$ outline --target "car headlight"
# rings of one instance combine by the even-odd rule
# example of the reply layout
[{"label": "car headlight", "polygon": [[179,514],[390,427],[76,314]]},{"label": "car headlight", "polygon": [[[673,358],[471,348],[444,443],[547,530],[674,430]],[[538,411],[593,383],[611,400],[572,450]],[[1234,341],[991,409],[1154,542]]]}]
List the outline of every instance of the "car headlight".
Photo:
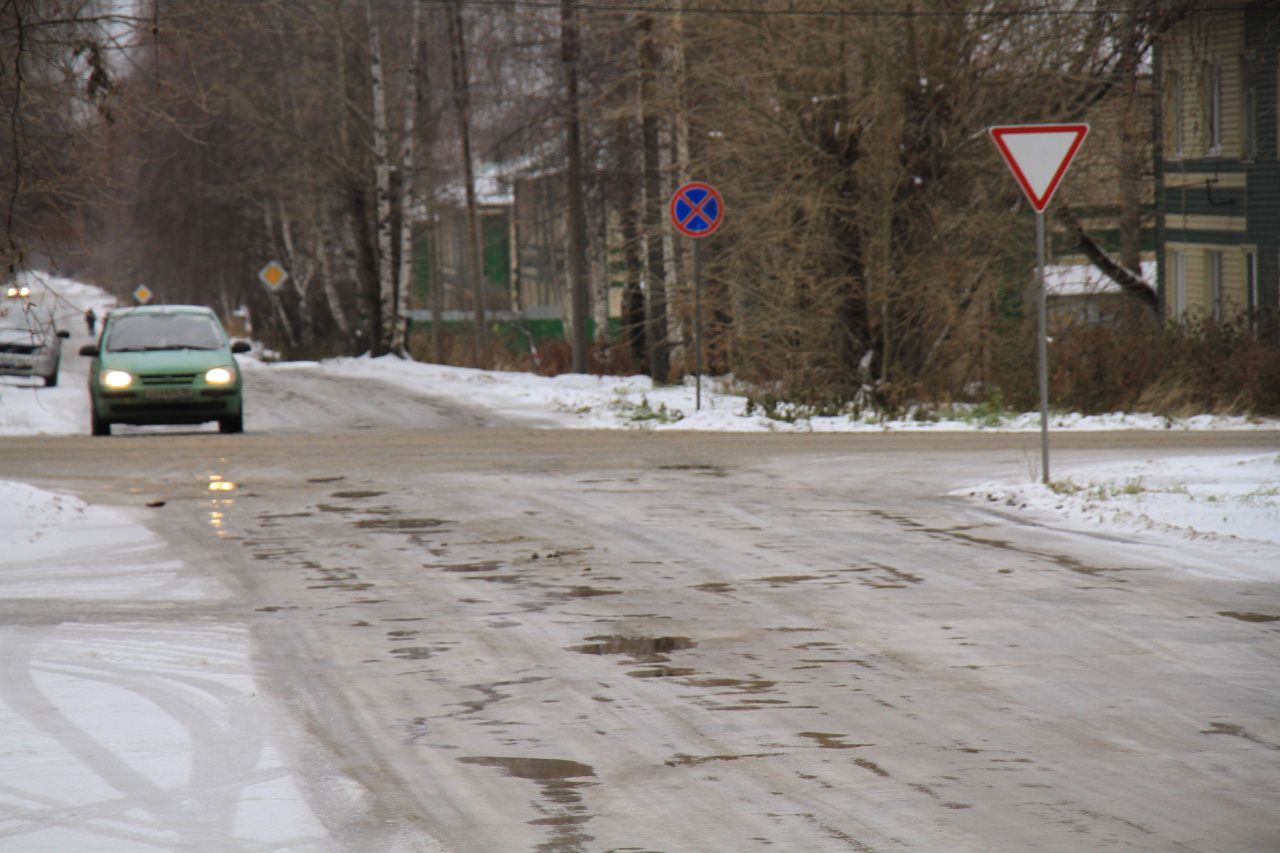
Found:
[{"label": "car headlight", "polygon": [[133,377],[130,373],[120,370],[110,369],[102,372],[100,379],[101,384],[106,387],[114,389],[123,389],[129,387],[133,381]]},{"label": "car headlight", "polygon": [[225,367],[215,367],[206,372],[205,376],[205,380],[208,384],[215,385],[224,385],[232,382],[235,378],[235,374],[232,369]]}]

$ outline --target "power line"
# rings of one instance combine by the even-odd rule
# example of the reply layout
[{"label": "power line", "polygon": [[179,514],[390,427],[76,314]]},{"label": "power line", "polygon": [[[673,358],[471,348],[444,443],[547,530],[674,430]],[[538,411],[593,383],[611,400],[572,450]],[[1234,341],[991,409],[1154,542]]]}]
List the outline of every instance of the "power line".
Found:
[{"label": "power line", "polygon": [[[574,4],[579,11],[609,13],[638,13],[664,15],[815,18],[870,18],[899,17],[948,18],[981,17],[991,18],[1034,17],[1054,18],[1088,16],[1103,14],[1139,14],[1150,12],[1151,8],[1132,5],[1085,8],[1056,8],[1046,5],[1031,7],[1019,2],[1014,8],[975,10],[945,10],[878,7],[874,8],[822,9],[809,6],[794,6],[782,9],[754,8],[737,8],[699,4],[680,6],[667,4],[586,2],[579,2]],[[439,5],[451,5],[455,2],[464,7],[510,10],[520,9],[558,11],[562,8],[559,0],[412,0]],[[1227,13],[1244,11],[1246,3],[1236,3],[1195,9],[1202,13]]]}]

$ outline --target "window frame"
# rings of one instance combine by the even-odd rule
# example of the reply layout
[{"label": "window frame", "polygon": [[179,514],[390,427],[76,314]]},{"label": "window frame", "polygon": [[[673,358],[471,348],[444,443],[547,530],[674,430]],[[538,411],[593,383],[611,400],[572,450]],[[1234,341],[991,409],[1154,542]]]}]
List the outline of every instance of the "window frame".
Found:
[{"label": "window frame", "polygon": [[1183,75],[1178,69],[1174,69],[1169,72],[1169,108],[1172,120],[1170,124],[1171,137],[1170,142],[1172,150],[1173,159],[1180,159],[1184,158],[1185,138],[1185,122],[1184,118],[1185,104],[1185,84]]},{"label": "window frame", "polygon": [[1219,249],[1206,249],[1205,254],[1205,282],[1210,305],[1209,315],[1215,323],[1223,323],[1225,316],[1225,284],[1224,280],[1225,268],[1224,252]]},{"label": "window frame", "polygon": [[1257,61],[1254,56],[1247,54],[1241,57],[1240,67],[1241,79],[1240,83],[1241,103],[1241,159],[1248,161],[1257,160],[1259,143],[1258,126],[1258,96]]},{"label": "window frame", "polygon": [[1206,152],[1208,156],[1221,156],[1223,149],[1222,127],[1223,109],[1222,65],[1219,60],[1214,59],[1205,63],[1204,77],[1205,97],[1205,122]]}]

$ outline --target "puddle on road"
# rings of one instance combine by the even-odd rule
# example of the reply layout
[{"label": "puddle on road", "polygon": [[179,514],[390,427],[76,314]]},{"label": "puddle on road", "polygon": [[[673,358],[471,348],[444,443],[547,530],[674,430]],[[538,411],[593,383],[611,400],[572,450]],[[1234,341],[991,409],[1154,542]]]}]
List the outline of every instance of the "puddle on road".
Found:
[{"label": "puddle on road", "polygon": [[727,755],[694,756],[678,753],[674,757],[664,762],[668,767],[695,766],[712,762],[724,762],[755,758],[765,758],[778,757],[784,753],[763,753]]},{"label": "puddle on road", "polygon": [[891,775],[873,762],[862,758],[858,758],[853,761],[854,764],[876,774],[877,776],[888,777]]},{"label": "puddle on road", "polygon": [[735,587],[725,582],[710,582],[692,586],[691,588],[696,590],[720,594],[727,594],[735,591]]},{"label": "puddle on road", "polygon": [[1251,733],[1239,725],[1231,723],[1213,722],[1210,729],[1200,731],[1204,734],[1215,735],[1221,734],[1241,738],[1273,750],[1280,750],[1280,744],[1273,743]]},{"label": "puddle on road", "polygon": [[1218,611],[1217,615],[1235,619],[1246,622],[1261,623],[1266,623],[1280,621],[1280,615],[1273,615],[1249,612],[1229,611]]},{"label": "puddle on road", "polygon": [[386,494],[386,491],[366,490],[352,490],[348,491],[339,491],[331,493],[331,497],[342,499],[362,499],[380,496]]},{"label": "puddle on road", "polygon": [[423,566],[426,568],[433,568],[442,570],[447,572],[458,573],[483,572],[496,571],[502,564],[498,561],[494,560],[486,561],[466,563],[434,564],[427,564]]},{"label": "puddle on road", "polygon": [[828,579],[822,575],[788,575],[761,577],[753,580],[766,583],[776,586],[787,584],[796,584],[814,580],[823,580]]},{"label": "puddle on road", "polygon": [[633,663],[664,663],[669,660],[665,655],[671,652],[685,650],[696,647],[696,643],[687,637],[639,637],[615,635],[599,635],[587,637],[587,644],[571,647],[567,650],[587,654],[605,656],[625,656]]},{"label": "puddle on road", "polygon": [[752,694],[772,692],[777,683],[776,681],[757,679],[744,679],[717,677],[688,679],[684,684],[688,686],[714,689],[723,688],[730,694],[735,693],[745,693]]},{"label": "puddle on road", "polygon": [[573,586],[556,593],[560,596],[566,598],[588,598],[622,594],[622,590],[617,590],[587,586]]},{"label": "puddle on road", "polygon": [[685,471],[698,473],[706,476],[723,477],[728,477],[728,472],[719,466],[708,464],[694,464],[671,464],[658,466],[658,470],[669,471]]},{"label": "puddle on road", "polygon": [[323,477],[309,478],[306,482],[316,484],[326,484],[338,482],[346,479],[345,476],[332,476],[330,477]]},{"label": "puddle on road", "polygon": [[473,765],[497,767],[502,769],[507,776],[536,781],[550,781],[584,777],[595,777],[595,771],[591,766],[568,760],[518,757],[470,756],[465,756],[458,759],[461,763]]},{"label": "puddle on road", "polygon": [[528,825],[550,827],[552,838],[535,849],[571,852],[588,850],[586,845],[595,839],[582,831],[582,826],[593,818],[583,803],[579,789],[592,786],[595,782],[586,780],[596,776],[591,766],[568,760],[514,757],[466,756],[458,759],[461,763],[499,768],[505,775],[539,783],[545,804],[534,803],[545,816],[528,821]]},{"label": "puddle on road", "polygon": [[696,674],[697,671],[691,668],[660,666],[656,666],[645,669],[629,671],[626,675],[636,678],[659,678],[682,677]]},{"label": "puddle on road", "polygon": [[849,735],[843,733],[799,732],[798,736],[815,740],[819,747],[829,749],[847,749],[865,747],[875,745],[870,743],[846,743],[842,740]]},{"label": "puddle on road", "polygon": [[430,646],[411,646],[392,649],[390,653],[395,657],[407,660],[424,660],[451,650],[453,644],[445,643],[440,643]]},{"label": "puddle on road", "polygon": [[368,519],[355,522],[356,527],[362,529],[415,532],[427,529],[433,529],[452,522],[446,520],[430,518],[394,518],[392,519]]}]

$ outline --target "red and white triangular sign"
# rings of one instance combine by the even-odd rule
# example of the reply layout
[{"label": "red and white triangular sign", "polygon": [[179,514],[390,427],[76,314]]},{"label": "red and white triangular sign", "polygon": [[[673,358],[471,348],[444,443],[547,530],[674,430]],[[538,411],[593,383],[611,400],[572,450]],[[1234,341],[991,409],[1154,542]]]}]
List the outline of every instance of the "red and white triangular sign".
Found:
[{"label": "red and white triangular sign", "polygon": [[1044,211],[1089,131],[1088,124],[1046,124],[1035,125],[1000,126],[989,128],[992,138],[1037,213]]}]

